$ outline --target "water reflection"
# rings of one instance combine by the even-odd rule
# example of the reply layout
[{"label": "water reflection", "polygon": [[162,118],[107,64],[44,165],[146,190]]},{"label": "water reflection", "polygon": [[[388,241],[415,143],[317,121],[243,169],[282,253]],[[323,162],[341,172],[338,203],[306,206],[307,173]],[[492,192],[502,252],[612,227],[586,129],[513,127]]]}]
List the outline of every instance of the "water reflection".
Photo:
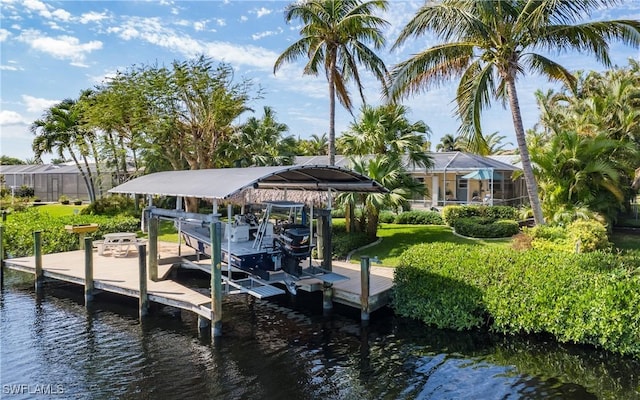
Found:
[{"label": "water reflection", "polygon": [[[368,326],[361,326],[358,320],[359,312],[338,308],[330,318],[322,317],[321,296],[282,297],[272,301],[262,301],[243,296],[226,297],[223,307],[223,336],[212,345],[208,334],[197,331],[197,317],[188,313],[178,314],[172,309],[157,309],[142,325],[137,320],[137,301],[101,294],[91,309],[84,309],[82,290],[73,286],[47,283],[43,297],[36,296],[32,283],[14,275],[8,279],[0,296],[2,389],[11,385],[63,384],[66,398],[90,399],[137,398],[314,399],[376,399],[507,398],[540,399],[639,398],[639,362],[583,347],[563,345],[538,339],[495,336],[486,333],[456,332],[426,328],[422,324],[396,318],[388,311],[376,312]],[[6,398],[33,398],[28,394],[16,394]]]}]

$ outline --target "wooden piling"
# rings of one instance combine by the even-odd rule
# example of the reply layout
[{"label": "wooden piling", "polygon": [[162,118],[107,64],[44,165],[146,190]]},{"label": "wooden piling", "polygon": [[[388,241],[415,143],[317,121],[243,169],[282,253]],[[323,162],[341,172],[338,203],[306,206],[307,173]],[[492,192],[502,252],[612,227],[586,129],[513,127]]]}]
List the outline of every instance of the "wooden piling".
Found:
[{"label": "wooden piling", "polygon": [[41,231],[33,231],[34,243],[35,265],[35,287],[36,291],[41,291],[43,288],[44,278],[42,264],[42,250],[41,235]]},{"label": "wooden piling", "polygon": [[[3,246],[4,240],[4,226],[0,224],[0,286],[1,288],[4,283],[4,244]],[[4,219],[4,211],[2,211],[3,215],[3,221]]]},{"label": "wooden piling", "polygon": [[331,312],[333,308],[333,285],[332,283],[324,282],[323,285],[323,314],[327,314]]},{"label": "wooden piling", "polygon": [[84,246],[85,256],[85,284],[84,289],[85,307],[88,307],[93,299],[94,286],[93,271],[93,254],[92,237],[85,237],[83,242]]},{"label": "wooden piling", "polygon": [[148,310],[149,306],[148,302],[147,285],[147,270],[146,249],[146,245],[140,245],[138,249],[139,261],[139,318],[142,319],[148,315]]},{"label": "wooden piling", "polygon": [[370,284],[370,260],[368,256],[361,256],[361,295],[360,299],[361,305],[361,321],[368,321],[370,316],[369,313],[369,306]]},{"label": "wooden piling", "polygon": [[222,227],[220,222],[215,222],[210,225],[210,232],[212,249],[211,282],[212,319],[211,323],[212,337],[222,336],[222,305],[221,262],[221,239]]},{"label": "wooden piling", "polygon": [[149,229],[148,227],[149,235],[149,279],[152,281],[158,281],[158,234],[159,218],[152,216],[149,219]]}]

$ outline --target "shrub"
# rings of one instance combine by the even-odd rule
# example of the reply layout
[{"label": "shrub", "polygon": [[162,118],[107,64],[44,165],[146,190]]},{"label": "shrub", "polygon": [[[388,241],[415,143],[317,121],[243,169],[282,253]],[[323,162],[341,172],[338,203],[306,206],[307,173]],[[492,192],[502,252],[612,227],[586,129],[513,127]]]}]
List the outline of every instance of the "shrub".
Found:
[{"label": "shrub", "polygon": [[344,218],[345,216],[345,212],[344,208],[335,208],[331,210],[331,214],[332,218]]},{"label": "shrub", "polygon": [[519,232],[519,226],[517,221],[507,220],[500,220],[496,221],[490,218],[484,217],[471,217],[469,218],[461,218],[456,220],[454,226],[455,232],[461,235],[476,238],[497,238],[513,236]]},{"label": "shrub", "polygon": [[427,225],[442,225],[444,222],[442,216],[438,212],[432,211],[408,211],[399,214],[396,216],[394,222],[397,224],[404,224]]},{"label": "shrub", "polygon": [[584,220],[578,220],[571,223],[568,227],[567,232],[569,240],[574,243],[580,243],[579,248],[581,252],[591,252],[597,250],[602,250],[612,248],[608,238],[607,231],[604,225],[596,221],[592,220],[588,221]]},{"label": "shrub", "polygon": [[390,211],[386,210],[380,212],[379,217],[379,222],[382,223],[394,223],[395,219],[397,218],[396,214]]},{"label": "shrub", "polygon": [[462,329],[487,326],[496,331],[510,334],[527,333],[550,333],[560,341],[590,344],[620,353],[640,356],[640,291],[639,258],[601,252],[582,254],[569,254],[561,252],[544,252],[535,250],[519,252],[512,249],[444,243],[415,245],[402,254],[400,267],[395,272],[395,287],[393,306],[400,315],[416,318],[441,328]]},{"label": "shrub", "polygon": [[550,251],[576,252],[577,249],[581,252],[591,252],[597,250],[611,249],[611,244],[608,239],[606,228],[600,223],[594,220],[577,220],[566,227],[558,226],[538,226],[523,231],[532,238],[531,246],[537,250]]},{"label": "shrub", "polygon": [[137,217],[139,213],[135,209],[135,203],[133,199],[127,196],[113,195],[98,199],[84,208],[81,212],[82,215],[102,215],[113,216],[123,214]]},{"label": "shrub", "polygon": [[470,205],[468,206],[448,206],[444,207],[443,212],[444,221],[450,226],[454,226],[457,219],[461,218],[480,217],[489,218],[493,220],[500,220],[504,219],[509,220],[517,220],[519,212],[516,208],[508,206],[497,206],[475,205]]},{"label": "shrub", "polygon": [[65,225],[96,223],[100,226],[97,231],[88,235],[94,238],[102,238],[106,233],[119,232],[136,232],[139,228],[139,220],[133,217],[125,216],[110,217],[106,216],[87,216],[79,215],[59,217],[53,217],[46,213],[42,213],[36,208],[30,208],[25,211],[13,213],[5,225],[5,243],[7,253],[14,257],[33,255],[33,231],[42,231],[42,250],[43,254],[75,250],[79,248],[78,236],[65,231]]},{"label": "shrub", "polygon": [[19,188],[15,189],[14,194],[17,197],[32,197],[35,195],[35,191],[33,187],[30,187],[25,185],[21,185]]},{"label": "shrub", "polygon": [[69,198],[65,195],[61,195],[58,199],[58,201],[62,204],[69,204]]}]

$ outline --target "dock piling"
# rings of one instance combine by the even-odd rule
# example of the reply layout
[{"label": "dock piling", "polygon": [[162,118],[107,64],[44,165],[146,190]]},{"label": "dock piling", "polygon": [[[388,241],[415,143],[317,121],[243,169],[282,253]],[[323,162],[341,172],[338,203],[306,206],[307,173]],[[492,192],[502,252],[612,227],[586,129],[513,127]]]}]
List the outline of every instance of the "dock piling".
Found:
[{"label": "dock piling", "polygon": [[149,233],[149,279],[152,281],[158,281],[158,232],[159,218],[152,215],[149,219],[149,225],[148,229]]},{"label": "dock piling", "polygon": [[361,321],[369,321],[369,306],[370,284],[370,260],[368,256],[361,256],[361,296],[360,300],[361,304]]},{"label": "dock piling", "polygon": [[148,315],[148,310],[149,306],[148,302],[147,285],[147,272],[146,249],[146,245],[143,244],[138,247],[139,261],[139,317],[141,320]]},{"label": "dock piling", "polygon": [[220,222],[215,222],[210,225],[210,232],[212,247],[211,283],[212,319],[211,321],[212,337],[222,336],[222,295],[221,272],[221,239],[222,227]]},{"label": "dock piling", "polygon": [[[4,240],[4,226],[0,224],[0,288],[3,286],[4,282],[4,244],[3,246]],[[4,210],[3,212],[3,217],[4,215]]]},{"label": "dock piling", "polygon": [[84,246],[85,256],[85,285],[84,290],[85,306],[88,307],[90,302],[93,300],[94,287],[93,272],[93,254],[92,237],[85,237],[83,242]]},{"label": "dock piling", "polygon": [[41,231],[33,231],[34,241],[35,267],[35,287],[36,291],[42,291],[44,282],[42,252]]},{"label": "dock piling", "polygon": [[323,314],[330,314],[333,308],[333,285],[332,283],[324,282],[323,285]]}]

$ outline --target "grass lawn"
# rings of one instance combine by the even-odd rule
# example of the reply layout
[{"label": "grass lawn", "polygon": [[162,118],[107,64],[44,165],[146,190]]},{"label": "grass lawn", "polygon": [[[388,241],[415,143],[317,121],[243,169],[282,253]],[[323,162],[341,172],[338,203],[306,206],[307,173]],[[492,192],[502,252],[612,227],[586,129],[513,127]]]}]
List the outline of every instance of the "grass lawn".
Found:
[{"label": "grass lawn", "polygon": [[67,205],[59,204],[47,204],[39,206],[35,209],[48,214],[55,217],[66,216],[74,215],[74,213],[78,213],[87,206],[84,204],[79,206],[71,204]]},{"label": "grass lawn", "polygon": [[383,266],[397,266],[399,261],[399,257],[406,249],[415,244],[435,242],[447,242],[465,244],[473,244],[487,246],[509,246],[511,242],[511,238],[486,240],[475,240],[462,238],[453,234],[451,228],[446,226],[434,225],[411,225],[389,224],[382,224],[378,230],[378,237],[382,238],[382,242],[374,246],[365,249],[352,255],[352,262],[358,263],[362,255],[374,256],[381,260]]}]

